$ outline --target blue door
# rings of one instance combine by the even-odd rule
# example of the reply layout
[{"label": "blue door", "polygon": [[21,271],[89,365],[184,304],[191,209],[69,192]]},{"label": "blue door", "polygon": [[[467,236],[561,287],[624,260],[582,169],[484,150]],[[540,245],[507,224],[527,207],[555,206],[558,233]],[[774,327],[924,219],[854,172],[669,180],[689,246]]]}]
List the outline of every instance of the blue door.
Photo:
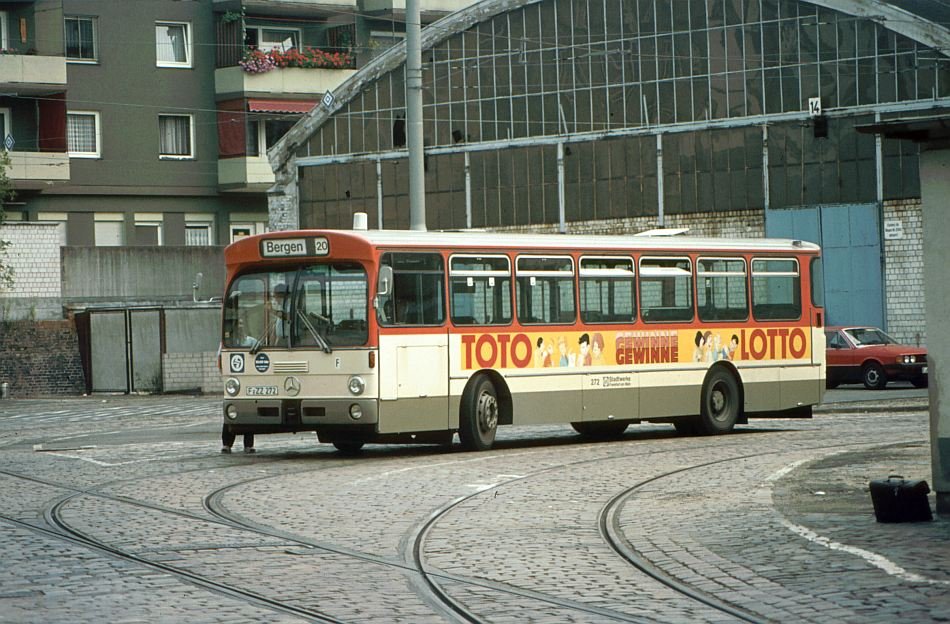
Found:
[{"label": "blue door", "polygon": [[797,209],[766,211],[766,235],[770,237],[798,239],[818,243],[823,249],[826,316],[828,325],[866,324],[884,328],[883,281],[883,258],[881,250],[879,209],[875,204],[857,204],[853,205],[827,205]]}]

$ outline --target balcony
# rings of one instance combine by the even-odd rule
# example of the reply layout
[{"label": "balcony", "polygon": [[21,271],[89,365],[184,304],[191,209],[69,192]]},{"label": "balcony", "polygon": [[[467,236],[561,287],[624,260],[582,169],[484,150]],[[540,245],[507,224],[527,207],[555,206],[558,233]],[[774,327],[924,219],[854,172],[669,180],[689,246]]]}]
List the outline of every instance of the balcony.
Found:
[{"label": "balcony", "polygon": [[263,192],[275,183],[275,178],[267,158],[263,157],[241,157],[218,159],[218,186],[223,191],[248,192]]},{"label": "balcony", "polygon": [[0,54],[0,88],[7,90],[15,90],[19,96],[42,95],[54,91],[62,91],[67,82],[67,75],[65,58],[60,56],[47,56],[12,54]]},{"label": "balcony", "polygon": [[335,88],[357,71],[353,69],[300,68],[279,68],[263,73],[247,73],[240,67],[226,67],[215,70],[215,94],[220,98],[248,95],[275,95],[314,96],[318,99],[327,91]]},{"label": "balcony", "polygon": [[54,184],[68,182],[70,178],[70,162],[67,152],[36,152],[14,151],[8,153],[10,164],[7,174],[13,183],[14,189],[25,190],[43,190]]}]

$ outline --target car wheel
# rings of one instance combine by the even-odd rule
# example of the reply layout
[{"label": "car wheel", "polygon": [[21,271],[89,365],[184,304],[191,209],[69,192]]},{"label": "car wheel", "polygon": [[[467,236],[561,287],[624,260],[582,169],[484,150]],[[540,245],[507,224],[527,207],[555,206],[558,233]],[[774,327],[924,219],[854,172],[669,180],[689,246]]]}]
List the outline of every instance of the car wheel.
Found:
[{"label": "car wheel", "polygon": [[863,383],[867,389],[881,390],[885,388],[887,384],[887,380],[885,372],[882,366],[876,362],[869,362],[863,367],[862,376]]}]

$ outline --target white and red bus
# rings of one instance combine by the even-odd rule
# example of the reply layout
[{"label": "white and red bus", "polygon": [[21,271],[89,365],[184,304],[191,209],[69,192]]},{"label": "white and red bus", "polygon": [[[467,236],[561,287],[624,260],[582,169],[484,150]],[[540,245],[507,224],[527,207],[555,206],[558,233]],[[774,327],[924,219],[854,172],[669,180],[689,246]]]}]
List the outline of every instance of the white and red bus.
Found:
[{"label": "white and red bus", "polygon": [[640,421],[668,422],[685,434],[724,434],[751,416],[808,417],[826,387],[820,249],[813,244],[789,240],[725,240],[679,237],[532,235],[470,232],[364,231],[309,230],[271,233],[245,238],[226,248],[227,286],[223,312],[222,363],[225,382],[224,423],[235,434],[311,431],[343,451],[356,451],[366,443],[452,443],[456,431],[465,449],[482,450],[492,447],[498,425],[563,423],[590,437],[614,437]]}]

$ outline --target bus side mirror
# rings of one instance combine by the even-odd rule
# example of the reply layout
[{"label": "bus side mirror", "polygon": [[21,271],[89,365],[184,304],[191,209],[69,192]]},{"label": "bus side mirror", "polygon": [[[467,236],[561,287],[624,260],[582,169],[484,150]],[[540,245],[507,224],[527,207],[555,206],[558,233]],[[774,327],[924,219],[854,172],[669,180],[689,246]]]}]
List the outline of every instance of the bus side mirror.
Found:
[{"label": "bus side mirror", "polygon": [[378,276],[376,292],[377,296],[382,297],[388,296],[392,293],[393,277],[393,272],[392,267],[385,265],[380,267]]}]

